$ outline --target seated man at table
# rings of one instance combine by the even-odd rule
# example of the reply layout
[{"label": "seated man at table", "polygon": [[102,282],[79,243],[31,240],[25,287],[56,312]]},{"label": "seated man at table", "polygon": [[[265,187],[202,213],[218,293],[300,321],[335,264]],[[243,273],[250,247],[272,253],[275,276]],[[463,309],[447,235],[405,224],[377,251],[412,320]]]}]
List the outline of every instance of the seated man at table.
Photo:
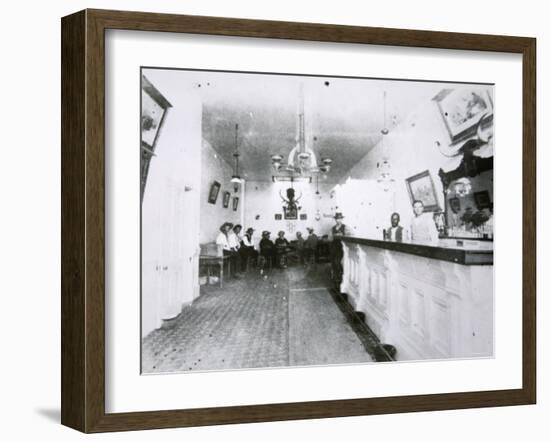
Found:
[{"label": "seated man at table", "polygon": [[241,243],[240,253],[242,259],[243,269],[245,269],[249,260],[255,262],[257,258],[258,254],[254,247],[253,236],[254,228],[248,228],[245,234],[242,238]]},{"label": "seated man at table", "polygon": [[239,277],[238,272],[237,266],[239,261],[238,258],[238,250],[231,246],[228,236],[233,224],[229,222],[224,222],[220,227],[220,232],[216,239],[216,244],[222,249],[224,257],[228,257],[231,268],[235,277]]},{"label": "seated man at table", "polygon": [[278,237],[275,241],[275,245],[277,258],[277,263],[278,267],[283,268],[287,268],[286,261],[286,256],[291,250],[288,240],[284,237],[285,233],[284,231],[278,231]]},{"label": "seated man at table", "polygon": [[243,261],[241,253],[241,241],[242,243],[241,234],[242,227],[240,224],[236,224],[228,233],[227,235],[230,248],[237,252],[237,268],[240,273],[242,270],[242,261]]},{"label": "seated man at table", "polygon": [[259,243],[260,251],[260,255],[263,259],[262,260],[262,264],[260,269],[260,273],[264,274],[263,273],[266,261],[273,264],[275,257],[275,247],[274,243],[270,240],[270,231],[262,231],[262,238]]}]

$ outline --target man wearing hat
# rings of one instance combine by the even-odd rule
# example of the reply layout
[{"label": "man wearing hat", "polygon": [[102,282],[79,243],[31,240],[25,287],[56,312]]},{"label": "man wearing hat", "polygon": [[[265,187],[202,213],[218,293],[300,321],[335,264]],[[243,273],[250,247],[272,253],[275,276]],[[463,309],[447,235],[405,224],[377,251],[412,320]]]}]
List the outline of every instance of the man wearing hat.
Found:
[{"label": "man wearing hat", "polygon": [[238,271],[238,251],[230,245],[230,241],[228,235],[233,226],[233,224],[229,222],[225,222],[219,227],[220,232],[216,239],[216,244],[222,249],[223,255],[229,257],[230,268],[234,269],[234,276],[238,277],[237,273]]},{"label": "man wearing hat", "polygon": [[277,265],[281,268],[287,268],[286,261],[286,255],[290,252],[289,241],[285,237],[285,232],[281,230],[278,232],[278,236],[275,242],[275,247],[277,258]]},{"label": "man wearing hat", "polygon": [[222,250],[227,251],[231,251],[231,248],[229,242],[228,234],[231,229],[233,226],[233,224],[228,222],[224,222],[219,228],[220,232],[217,237],[216,240],[216,244],[222,248]]},{"label": "man wearing hat", "polygon": [[[270,231],[262,231],[262,238],[259,243],[260,251],[260,256],[264,258],[264,262],[268,261],[272,264],[275,257],[275,247],[274,243],[270,240]],[[263,268],[261,270],[263,273]]]},{"label": "man wearing hat", "polygon": [[315,230],[311,227],[306,228],[308,232],[308,236],[304,243],[304,259],[307,264],[311,263],[312,260],[315,264],[317,254],[318,238],[314,231]]},{"label": "man wearing hat", "polygon": [[241,253],[243,269],[245,268],[249,259],[256,261],[258,254],[254,247],[253,237],[254,229],[252,228],[248,228],[245,234],[242,239],[241,244],[240,253]]},{"label": "man wearing hat", "polygon": [[343,247],[341,237],[347,235],[347,229],[342,221],[344,217],[341,212],[337,212],[334,217],[336,224],[331,228],[332,238],[330,248],[330,252],[333,282],[338,288],[342,280],[343,268],[342,264],[343,254]]}]

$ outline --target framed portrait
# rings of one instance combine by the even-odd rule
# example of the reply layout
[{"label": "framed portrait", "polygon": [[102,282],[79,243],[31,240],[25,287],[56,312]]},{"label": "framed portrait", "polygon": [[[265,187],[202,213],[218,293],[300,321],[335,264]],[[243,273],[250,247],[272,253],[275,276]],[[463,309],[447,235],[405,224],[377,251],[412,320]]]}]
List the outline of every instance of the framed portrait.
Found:
[{"label": "framed portrait", "polygon": [[424,210],[428,212],[433,212],[440,209],[433,180],[429,171],[427,170],[406,179],[407,188],[412,205],[417,200],[421,201],[424,205]]},{"label": "framed portrait", "polygon": [[216,204],[216,203],[221,186],[220,182],[214,181],[211,186],[210,189],[208,197],[208,202],[211,204]]},{"label": "framed portrait", "polygon": [[446,88],[434,97],[453,143],[459,141],[472,135],[478,124],[487,125],[492,121],[493,111],[493,101],[490,90],[485,88],[464,90],[458,89]]},{"label": "framed portrait", "polygon": [[300,220],[307,220],[308,218],[307,219],[307,214],[300,214]]},{"label": "framed portrait", "polygon": [[287,220],[297,220],[298,218],[298,210],[296,206],[286,206],[282,209],[284,209],[284,219]]},{"label": "framed portrait", "polygon": [[482,190],[484,191],[474,192],[474,200],[477,208],[480,210],[491,207],[491,202],[489,192],[486,190]]},{"label": "framed portrait", "polygon": [[167,110],[171,105],[166,99],[148,80],[145,76],[142,76],[142,93],[141,138],[141,142],[152,150],[154,150],[154,146]]},{"label": "framed portrait", "polygon": [[142,109],[141,114],[141,197],[142,199],[144,190],[147,181],[147,177],[151,160],[155,155],[155,148],[157,139],[166,114],[171,105],[161,93],[149,82],[145,76],[141,76],[142,85],[141,90]]},{"label": "framed portrait", "polygon": [[[536,403],[536,130],[536,41],[531,38],[117,11],[85,10],[62,18],[62,265],[61,422],[86,433],[531,404]],[[434,141],[453,143],[474,134],[480,119],[491,123],[505,142],[495,166],[507,180],[495,180],[493,199],[505,199],[509,210],[522,216],[499,218],[499,238],[505,238],[506,246],[493,248],[491,240],[478,245],[471,230],[460,244],[448,237],[431,242],[382,241],[377,226],[387,226],[391,212],[405,216],[413,199],[422,200],[427,211],[438,212],[445,190],[431,178],[440,168],[446,172],[473,160],[462,151],[452,158],[441,154]],[[318,271],[328,285],[310,287],[307,278],[287,277],[306,270],[291,253],[277,257],[280,267],[259,290],[242,290],[260,267],[235,279],[230,257],[196,253],[200,250],[215,250],[236,223],[247,227],[241,236],[268,238],[282,219],[299,219],[297,209],[272,214],[280,205],[281,183],[270,180],[276,166],[289,173],[289,181],[312,210],[323,214],[336,204],[355,234],[341,237],[343,258],[332,267],[326,248],[319,247]],[[215,205],[221,191],[223,208],[229,208],[231,194],[220,186],[236,169],[246,180],[245,192],[233,198],[234,215]],[[374,166],[389,155],[396,186],[384,189]],[[285,252],[294,232],[288,229],[268,239]],[[153,152],[140,198],[137,182],[144,167],[143,150]],[[334,224],[322,221],[313,225],[321,246]],[[482,153],[499,149],[492,141],[479,138]],[[481,288],[483,306],[473,305],[471,290]],[[385,97],[393,114],[389,124],[383,126]],[[331,201],[315,198],[315,181]],[[477,195],[476,202],[486,205],[487,195]],[[490,92],[499,87],[498,104]],[[248,321],[249,313],[266,321]],[[290,158],[295,160],[292,170],[285,168]],[[372,278],[361,277],[368,266]]]},{"label": "framed portrait", "polygon": [[230,201],[231,195],[229,191],[224,191],[223,194],[223,201],[222,201],[224,209],[229,207],[229,203]]}]

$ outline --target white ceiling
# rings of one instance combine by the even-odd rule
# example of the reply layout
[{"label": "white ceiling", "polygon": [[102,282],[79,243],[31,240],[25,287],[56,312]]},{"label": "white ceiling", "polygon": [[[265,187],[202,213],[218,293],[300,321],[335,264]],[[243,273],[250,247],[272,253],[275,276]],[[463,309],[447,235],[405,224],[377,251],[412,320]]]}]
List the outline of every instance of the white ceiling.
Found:
[{"label": "white ceiling", "polygon": [[[319,158],[328,157],[333,158],[333,166],[327,179],[332,182],[336,182],[380,141],[381,130],[384,126],[384,90],[387,94],[386,126],[390,129],[406,118],[407,114],[435,96],[445,85],[433,83],[387,80],[360,79],[193,71],[180,70],[170,74],[180,76],[182,82],[194,85],[201,93],[203,105],[203,136],[230,164],[234,164],[235,138],[235,124],[239,125],[238,143],[240,154],[241,175],[248,180],[270,181],[273,172],[271,168],[271,154],[279,153],[286,159],[290,150],[295,146],[297,138],[297,119],[301,84],[304,92],[306,131],[307,142]],[[155,85],[162,93],[162,84]]]}]

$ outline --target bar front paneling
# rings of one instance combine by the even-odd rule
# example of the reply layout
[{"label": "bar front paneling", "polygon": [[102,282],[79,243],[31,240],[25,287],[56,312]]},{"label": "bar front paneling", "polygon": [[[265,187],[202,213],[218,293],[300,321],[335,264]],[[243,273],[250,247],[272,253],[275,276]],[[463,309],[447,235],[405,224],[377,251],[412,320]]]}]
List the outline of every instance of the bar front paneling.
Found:
[{"label": "bar front paneling", "polygon": [[493,257],[492,244],[471,242],[469,247],[449,247],[447,243],[435,245],[390,242],[351,237],[344,237],[344,272],[340,291],[346,294],[355,311],[364,314],[366,324],[379,339],[381,344],[388,344],[396,348],[395,360],[408,360],[487,357],[493,356]]}]

